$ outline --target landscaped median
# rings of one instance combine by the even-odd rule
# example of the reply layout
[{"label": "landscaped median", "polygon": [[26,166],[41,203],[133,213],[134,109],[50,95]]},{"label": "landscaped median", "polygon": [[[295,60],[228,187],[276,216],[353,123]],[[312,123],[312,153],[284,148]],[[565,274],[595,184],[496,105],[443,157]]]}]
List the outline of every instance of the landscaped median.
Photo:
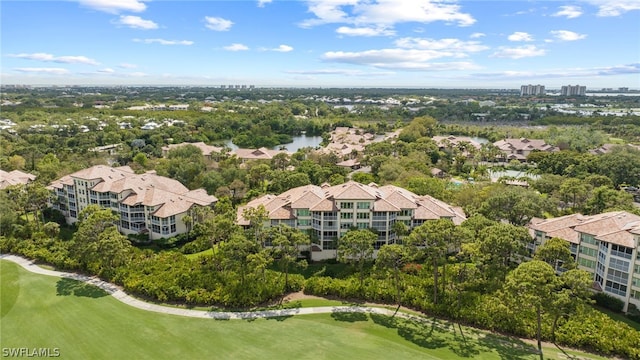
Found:
[{"label": "landscaped median", "polygon": [[[176,308],[147,303],[129,296],[114,285],[86,276],[43,269],[28,260],[12,255],[3,255],[0,262],[2,293],[1,313],[2,325],[1,329],[2,347],[9,349],[56,348],[62,358],[187,358],[191,359],[210,358],[355,358],[382,359],[390,357],[432,359],[472,358],[487,359],[537,359],[534,346],[519,340],[459,326],[455,324],[402,313],[393,316],[394,310],[360,306],[330,306],[265,310],[254,312],[218,312]],[[602,359],[597,356],[568,351],[566,355],[559,348],[547,348],[544,357],[558,359],[573,355],[591,359]],[[206,319],[242,319],[246,321],[210,321]],[[22,270],[16,263],[33,273]]]}]

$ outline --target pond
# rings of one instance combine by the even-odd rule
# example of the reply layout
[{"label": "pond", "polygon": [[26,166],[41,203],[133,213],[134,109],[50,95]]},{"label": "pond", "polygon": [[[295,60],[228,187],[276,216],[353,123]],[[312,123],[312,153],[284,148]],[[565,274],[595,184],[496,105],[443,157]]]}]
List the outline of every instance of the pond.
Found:
[{"label": "pond", "polygon": [[[314,148],[320,145],[322,141],[322,136],[309,136],[301,135],[299,136],[292,136],[293,142],[276,146],[272,148],[276,150],[282,147],[286,148],[287,151],[294,153],[300,149],[306,147],[310,147]],[[235,150],[239,147],[233,144],[231,140],[224,141],[224,145],[228,146],[230,149]]]}]

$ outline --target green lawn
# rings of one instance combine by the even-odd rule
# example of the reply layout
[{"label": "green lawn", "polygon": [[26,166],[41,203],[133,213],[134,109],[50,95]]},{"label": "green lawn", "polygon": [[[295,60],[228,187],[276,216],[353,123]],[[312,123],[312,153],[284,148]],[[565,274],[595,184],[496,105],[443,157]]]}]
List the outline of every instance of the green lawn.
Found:
[{"label": "green lawn", "polygon": [[[63,359],[173,359],[177,358],[192,359],[389,359],[537,359],[532,345],[500,336],[464,328],[441,322],[415,322],[376,315],[334,313],[254,320],[214,320],[187,318],[148,312],[124,305],[97,288],[71,280],[32,274],[10,262],[0,260],[0,347],[58,348]],[[557,348],[546,351],[546,357],[553,359],[567,358]],[[603,359],[598,357],[582,354],[581,359]]]}]

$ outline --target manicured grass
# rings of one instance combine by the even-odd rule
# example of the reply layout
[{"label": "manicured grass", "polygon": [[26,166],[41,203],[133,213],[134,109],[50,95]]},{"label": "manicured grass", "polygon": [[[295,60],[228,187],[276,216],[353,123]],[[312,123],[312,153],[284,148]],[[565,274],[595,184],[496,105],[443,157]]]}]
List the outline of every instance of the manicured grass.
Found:
[{"label": "manicured grass", "polygon": [[[181,317],[148,312],[125,305],[95,287],[71,280],[32,274],[10,262],[0,260],[0,321],[2,325],[0,331],[1,347],[37,347],[58,348],[62,359],[175,359],[324,359],[458,359],[537,359],[532,345],[517,340],[433,320],[423,322],[403,320],[387,316],[352,313],[319,314],[247,321],[241,320],[222,321]],[[559,349],[547,349],[546,358],[555,359],[566,358]],[[603,359],[592,355],[580,354],[581,358]]]}]

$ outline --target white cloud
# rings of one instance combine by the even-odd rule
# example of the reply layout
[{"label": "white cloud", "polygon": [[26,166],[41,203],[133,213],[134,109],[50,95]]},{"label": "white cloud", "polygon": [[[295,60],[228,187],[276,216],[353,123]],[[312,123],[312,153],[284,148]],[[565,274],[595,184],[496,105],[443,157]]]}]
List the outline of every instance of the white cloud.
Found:
[{"label": "white cloud", "polygon": [[479,32],[475,32],[477,33],[472,33],[469,37],[473,39],[480,38],[486,36],[486,34]]},{"label": "white cloud", "polygon": [[516,47],[512,48],[506,47],[502,47],[498,48],[498,51],[493,54],[492,53],[492,57],[505,58],[518,59],[522,58],[531,57],[542,56],[546,54],[546,50],[538,48],[534,45],[528,45],[526,46]]},{"label": "white cloud", "polygon": [[116,14],[124,11],[137,12],[141,12],[147,9],[144,3],[145,0],[139,1],[141,0],[77,0],[81,5],[104,12]]},{"label": "white cloud", "polygon": [[273,1],[271,0],[258,0],[258,5],[256,6],[260,7],[263,7],[267,4],[271,3]]},{"label": "white cloud", "polygon": [[249,46],[248,48],[246,45],[238,43],[233,43],[233,44],[223,47],[223,49],[230,51],[244,51],[249,50]]},{"label": "white cloud", "polygon": [[350,52],[336,51],[326,52],[322,57],[324,61],[373,66],[378,68],[408,70],[463,70],[477,68],[475,64],[468,62],[430,63],[429,61],[434,59],[446,57],[454,57],[457,53],[435,50],[411,49],[404,49],[397,48],[391,49],[368,50],[359,52]]},{"label": "white cloud", "polygon": [[301,22],[299,26],[308,27],[331,23],[341,23],[354,24],[359,27],[371,25],[390,27],[398,23],[413,22],[426,23],[438,21],[465,26],[470,26],[476,21],[470,14],[461,12],[461,7],[457,4],[435,0],[427,0],[421,1],[407,0],[311,0],[308,3],[308,11],[314,14],[315,18],[308,19]]},{"label": "white cloud", "polygon": [[294,51],[292,46],[282,44],[275,48],[263,48],[260,50],[265,51],[286,52]]},{"label": "white cloud", "polygon": [[585,0],[591,4],[599,7],[599,12],[598,10],[597,16],[604,17],[612,17],[619,16],[627,12],[636,10],[640,10],[640,1],[636,0]]},{"label": "white cloud", "polygon": [[566,6],[560,6],[560,10],[553,14],[551,15],[555,17],[559,17],[563,16],[567,18],[568,19],[576,18],[582,15],[583,14],[582,10],[579,6],[575,6],[570,5]]},{"label": "white cloud", "polygon": [[228,31],[234,23],[231,21],[223,18],[217,17],[212,17],[206,16],[205,19],[206,23],[206,27],[211,30],[218,31]]},{"label": "white cloud", "polygon": [[127,15],[121,15],[119,19],[115,22],[118,24],[130,27],[131,28],[148,30],[152,29],[156,29],[159,27],[158,24],[150,20],[146,20],[141,18],[142,17]]},{"label": "white cloud", "polygon": [[64,63],[73,64],[100,65],[97,61],[89,58],[85,56],[55,56],[51,54],[45,53],[34,53],[30,54],[22,53],[20,54],[8,54],[9,57],[48,62]]},{"label": "white cloud", "polygon": [[640,74],[640,63],[635,63],[631,64],[619,65],[604,67],[582,68],[570,68],[528,71],[508,71],[472,74],[473,77],[494,79],[499,78],[552,78],[565,77],[569,78],[574,77],[587,77],[610,76],[630,74]]},{"label": "white cloud", "polygon": [[533,41],[533,37],[529,34],[525,32],[514,32],[514,33],[508,36],[508,40],[511,41],[517,42],[524,41]]},{"label": "white cloud", "polygon": [[182,45],[187,46],[192,45],[195,43],[193,41],[187,40],[169,40],[158,38],[155,38],[151,39],[133,39],[134,42],[144,43],[147,44],[151,44],[156,43],[162,45]]},{"label": "white cloud", "polygon": [[359,70],[347,69],[318,69],[314,70],[290,70],[285,72],[290,74],[311,75],[326,75],[355,76],[361,76],[365,77],[374,76],[386,76],[393,75],[396,73],[388,71],[382,72],[367,72]]},{"label": "white cloud", "polygon": [[484,45],[477,41],[463,41],[458,39],[452,38],[439,39],[437,40],[425,38],[413,38],[409,37],[407,38],[402,38],[395,41],[395,45],[401,48],[431,50],[447,51],[451,53],[453,57],[465,57],[467,52],[468,53],[483,51],[489,49],[489,47]]},{"label": "white cloud", "polygon": [[62,68],[15,68],[14,70],[18,72],[25,73],[37,73],[55,75],[62,75],[69,74],[69,70]]},{"label": "white cloud", "polygon": [[561,41],[574,41],[584,39],[588,36],[585,34],[579,34],[571,31],[565,30],[557,30],[555,31],[550,31],[551,34],[557,39]]},{"label": "white cloud", "polygon": [[128,63],[122,63],[118,66],[121,68],[128,69],[133,69],[138,67],[137,65]]},{"label": "white cloud", "polygon": [[380,27],[376,28],[366,27],[352,27],[342,26],[335,30],[339,34],[349,36],[361,36],[365,37],[382,36],[391,36],[395,35],[395,31],[386,28]]},{"label": "white cloud", "polygon": [[133,73],[129,73],[128,75],[134,77],[145,77],[149,75],[143,72],[131,72]]},{"label": "white cloud", "polygon": [[97,72],[107,74],[111,74],[115,73],[115,69],[114,71],[112,68],[103,68],[105,69],[101,69],[97,70]]}]

